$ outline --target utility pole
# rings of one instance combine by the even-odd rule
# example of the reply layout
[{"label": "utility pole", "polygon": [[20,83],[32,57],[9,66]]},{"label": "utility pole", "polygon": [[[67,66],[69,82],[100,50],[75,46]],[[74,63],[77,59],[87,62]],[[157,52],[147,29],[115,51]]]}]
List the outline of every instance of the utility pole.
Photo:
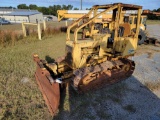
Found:
[{"label": "utility pole", "polygon": [[81,11],[82,9],[82,0],[81,1]]}]

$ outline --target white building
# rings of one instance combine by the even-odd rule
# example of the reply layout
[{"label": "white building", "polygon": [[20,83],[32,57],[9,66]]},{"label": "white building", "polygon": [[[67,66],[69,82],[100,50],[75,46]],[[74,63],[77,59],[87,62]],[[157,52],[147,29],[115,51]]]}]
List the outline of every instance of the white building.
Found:
[{"label": "white building", "polygon": [[36,10],[32,10],[16,9],[0,9],[0,17],[5,19],[6,20],[10,21],[12,23],[17,23],[28,22],[32,23],[43,22],[43,14],[40,12]]},{"label": "white building", "polygon": [[44,19],[44,20],[49,21],[58,21],[58,18],[56,16],[50,15],[43,15]]}]

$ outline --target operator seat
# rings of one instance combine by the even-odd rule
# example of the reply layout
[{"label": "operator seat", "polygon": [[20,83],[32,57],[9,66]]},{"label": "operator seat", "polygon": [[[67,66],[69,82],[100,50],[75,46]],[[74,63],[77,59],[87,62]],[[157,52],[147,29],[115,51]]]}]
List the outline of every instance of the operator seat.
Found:
[{"label": "operator seat", "polygon": [[129,23],[122,23],[124,24],[120,24],[119,31],[119,36],[122,37],[126,37],[130,35],[131,33],[131,28]]}]

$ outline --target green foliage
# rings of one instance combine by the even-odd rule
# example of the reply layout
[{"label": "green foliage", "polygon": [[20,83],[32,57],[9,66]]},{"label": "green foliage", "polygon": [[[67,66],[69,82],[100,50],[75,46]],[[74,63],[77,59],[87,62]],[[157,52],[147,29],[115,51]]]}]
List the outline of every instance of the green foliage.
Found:
[{"label": "green foliage", "polygon": [[79,8],[74,8],[74,10],[79,10]]},{"label": "green foliage", "polygon": [[[149,20],[160,20],[160,16],[156,16],[155,14],[148,14],[147,16]],[[156,9],[153,9],[152,12],[160,12],[160,8]]]},{"label": "green foliage", "polygon": [[37,9],[37,5],[31,4],[30,3],[29,8],[32,10],[36,10]]},{"label": "green foliage", "polygon": [[86,8],[86,10],[91,10],[91,8]]},{"label": "green foliage", "polygon": [[49,13],[49,11],[47,7],[38,7],[38,11],[42,12],[43,14],[48,15]]},{"label": "green foliage", "polygon": [[34,4],[30,4],[28,7],[26,4],[21,4],[16,7],[19,9],[26,9],[37,10],[41,12],[46,15],[52,15],[57,16],[57,10],[70,10],[74,9],[75,10],[80,10],[77,8],[73,8],[73,6],[71,5],[55,5],[47,7],[41,7]]},{"label": "green foliage", "polygon": [[158,10],[154,9],[151,11],[155,12]]},{"label": "green foliage", "polygon": [[49,14],[53,15],[56,15],[57,17],[57,10],[65,9],[60,5],[52,5],[54,6],[49,6],[49,9],[51,13]]},{"label": "green foliage", "polygon": [[156,9],[151,10],[154,12],[160,12],[160,8]]},{"label": "green foliage", "polygon": [[29,9],[29,7],[25,4],[21,4],[16,7],[19,9]]},{"label": "green foliage", "polygon": [[150,20],[160,20],[160,16],[157,16],[153,14],[149,14],[148,16],[147,14],[147,18]]},{"label": "green foliage", "polygon": [[157,12],[160,12],[160,8],[159,9],[158,7]]}]

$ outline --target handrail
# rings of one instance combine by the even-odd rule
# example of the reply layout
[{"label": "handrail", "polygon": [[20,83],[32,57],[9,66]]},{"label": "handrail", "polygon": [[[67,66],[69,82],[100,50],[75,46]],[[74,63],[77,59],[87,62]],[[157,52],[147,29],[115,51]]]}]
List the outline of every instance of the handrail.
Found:
[{"label": "handrail", "polygon": [[67,40],[70,40],[70,32],[71,28],[72,28],[76,25],[82,20],[88,16],[93,12],[94,8],[92,8],[89,12],[89,13],[80,18],[74,22],[68,27],[67,32]]},{"label": "handrail", "polygon": [[77,42],[77,35],[78,31],[88,24],[90,23],[104,13],[112,10],[118,7],[118,5],[115,5],[111,7],[96,15],[87,22],[81,25],[75,30],[74,35],[75,36],[74,41]]}]

